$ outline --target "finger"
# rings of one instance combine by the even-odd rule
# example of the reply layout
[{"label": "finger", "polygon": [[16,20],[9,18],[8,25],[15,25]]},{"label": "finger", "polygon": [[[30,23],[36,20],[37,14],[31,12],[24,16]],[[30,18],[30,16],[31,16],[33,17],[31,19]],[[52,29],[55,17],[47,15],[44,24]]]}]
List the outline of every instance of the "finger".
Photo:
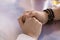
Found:
[{"label": "finger", "polygon": [[33,11],[29,14],[31,18],[32,17],[33,17],[37,18],[37,14],[36,16],[37,12]]},{"label": "finger", "polygon": [[22,18],[22,17],[21,15],[18,19],[18,21],[21,27],[22,26],[24,25]]},{"label": "finger", "polygon": [[28,15],[23,15],[23,20],[25,24],[25,21],[29,18],[31,17]]},{"label": "finger", "polygon": [[31,12],[33,11],[25,11],[23,15],[27,16],[28,17],[32,17],[32,15],[35,15]]},{"label": "finger", "polygon": [[39,19],[40,12],[38,11],[33,11],[31,15],[31,17],[35,17],[38,21]]},{"label": "finger", "polygon": [[32,18],[37,21],[37,22],[43,24],[41,22],[34,17]]},{"label": "finger", "polygon": [[30,11],[24,11],[24,15],[28,14],[26,15],[28,15],[32,12]]}]

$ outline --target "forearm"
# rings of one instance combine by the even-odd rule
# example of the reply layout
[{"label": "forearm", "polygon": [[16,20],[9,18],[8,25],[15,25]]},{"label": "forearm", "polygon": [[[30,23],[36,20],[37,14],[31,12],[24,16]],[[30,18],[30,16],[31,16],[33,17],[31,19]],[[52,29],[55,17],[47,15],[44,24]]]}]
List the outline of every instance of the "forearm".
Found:
[{"label": "forearm", "polygon": [[[54,17],[55,15],[54,20],[60,20],[60,7],[54,7],[56,8],[53,7],[52,9],[54,13]],[[44,16],[45,17],[41,19],[45,19],[43,21],[43,25],[44,24],[48,22],[48,13],[47,13],[43,11]]]},{"label": "forearm", "polygon": [[56,20],[60,20],[60,7],[54,7],[56,8],[52,8],[54,13],[55,18],[53,19]]}]

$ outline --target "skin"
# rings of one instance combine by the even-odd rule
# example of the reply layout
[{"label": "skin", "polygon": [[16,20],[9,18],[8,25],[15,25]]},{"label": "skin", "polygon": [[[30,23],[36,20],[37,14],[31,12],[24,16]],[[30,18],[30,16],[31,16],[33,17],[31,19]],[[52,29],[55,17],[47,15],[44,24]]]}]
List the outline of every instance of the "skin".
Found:
[{"label": "skin", "polygon": [[[21,17],[20,16],[18,20],[19,20],[19,23],[23,31],[23,32],[26,32],[25,34],[26,34],[36,39],[36,40],[38,39],[40,33],[41,34],[41,31],[42,31],[42,25],[45,24],[48,21],[48,14],[46,12],[43,12],[43,11],[36,11],[34,10],[34,11],[25,11],[24,14]],[[25,25],[30,25],[30,24],[26,24],[27,22],[26,21],[28,21],[27,19],[30,19],[32,21],[32,19],[37,20],[40,25],[40,27],[37,27],[37,31],[34,29],[34,27],[36,27],[36,26],[29,27],[29,28],[26,26]],[[56,8],[53,7],[52,9],[54,13],[54,16],[55,16],[54,20],[60,20],[60,7],[56,7]],[[28,29],[31,30],[31,29],[29,29],[29,28],[33,28],[33,31],[26,32]],[[34,33],[34,36],[33,33],[34,31],[36,31],[36,33]],[[32,24],[34,24],[33,22]],[[24,29],[26,30],[24,31]],[[39,29],[41,30],[39,31]],[[33,18],[33,17],[35,17]],[[24,24],[25,23],[25,25]],[[35,19],[34,19],[35,18]],[[26,22],[26,23],[25,23]],[[26,29],[27,29],[27,30]]]},{"label": "skin", "polygon": [[[19,23],[24,33],[36,39],[37,40],[39,36],[41,33],[42,27],[42,23],[38,21],[35,17],[32,17],[32,16],[28,14],[26,14],[22,15],[21,17],[19,17],[18,21],[19,19]],[[24,18],[24,19],[23,20],[23,18]],[[31,25],[32,25],[32,26],[31,27]],[[37,29],[38,29],[38,30],[37,31]],[[37,34],[38,34],[38,35],[37,36]]]},{"label": "skin", "polygon": [[60,7],[55,7],[51,8],[53,9],[55,17],[54,20],[60,20]]}]

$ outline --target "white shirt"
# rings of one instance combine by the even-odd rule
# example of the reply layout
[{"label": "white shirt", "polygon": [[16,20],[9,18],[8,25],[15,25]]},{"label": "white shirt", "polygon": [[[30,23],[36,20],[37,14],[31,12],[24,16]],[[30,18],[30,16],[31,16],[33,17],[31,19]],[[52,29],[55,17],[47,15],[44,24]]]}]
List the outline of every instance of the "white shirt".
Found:
[{"label": "white shirt", "polygon": [[16,40],[37,40],[33,38],[32,37],[25,34],[20,34],[17,38]]}]

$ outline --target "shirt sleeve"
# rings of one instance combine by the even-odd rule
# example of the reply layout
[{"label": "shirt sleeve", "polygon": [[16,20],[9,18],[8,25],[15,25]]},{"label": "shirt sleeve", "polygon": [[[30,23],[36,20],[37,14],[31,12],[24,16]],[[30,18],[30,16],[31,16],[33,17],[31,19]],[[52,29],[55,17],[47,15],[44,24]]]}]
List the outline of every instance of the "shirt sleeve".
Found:
[{"label": "shirt sleeve", "polygon": [[20,34],[17,38],[16,40],[36,40],[30,36],[29,36],[25,34]]}]

